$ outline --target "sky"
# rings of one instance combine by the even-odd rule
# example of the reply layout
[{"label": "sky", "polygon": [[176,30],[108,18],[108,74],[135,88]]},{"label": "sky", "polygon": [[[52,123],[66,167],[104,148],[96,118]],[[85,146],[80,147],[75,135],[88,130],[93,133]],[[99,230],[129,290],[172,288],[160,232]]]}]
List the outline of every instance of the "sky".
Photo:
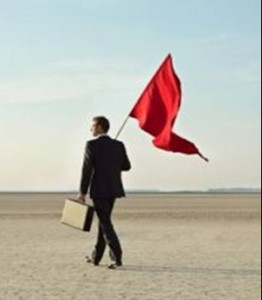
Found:
[{"label": "sky", "polygon": [[194,142],[210,160],[208,164],[195,155],[189,156],[161,151],[153,147],[151,137],[140,129],[135,119],[129,120],[120,137],[125,144],[133,167],[132,171],[122,175],[127,189],[187,190],[235,187],[260,187],[261,169],[261,14],[260,0],[164,0],[160,1],[138,0],[129,1],[117,0],[0,0],[0,190],[18,191],[23,190],[41,191],[48,190],[64,191],[69,190],[78,190],[85,143],[91,138],[89,129],[92,116],[105,115],[111,120],[110,136],[114,137],[148,82],[168,53],[172,53],[175,68],[182,82],[183,94],[182,107],[174,129],[178,134]]}]

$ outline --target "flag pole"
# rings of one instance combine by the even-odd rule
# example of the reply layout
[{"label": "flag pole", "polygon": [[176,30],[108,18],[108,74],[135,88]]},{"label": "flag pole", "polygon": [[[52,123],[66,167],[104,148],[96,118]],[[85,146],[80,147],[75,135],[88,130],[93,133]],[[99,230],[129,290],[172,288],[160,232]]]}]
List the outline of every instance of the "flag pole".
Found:
[{"label": "flag pole", "polygon": [[125,120],[117,133],[116,138],[115,136],[116,141],[124,128],[130,116],[129,114]]},{"label": "flag pole", "polygon": [[207,157],[203,156],[201,152],[196,153],[204,160],[207,162],[209,162],[209,159]]}]

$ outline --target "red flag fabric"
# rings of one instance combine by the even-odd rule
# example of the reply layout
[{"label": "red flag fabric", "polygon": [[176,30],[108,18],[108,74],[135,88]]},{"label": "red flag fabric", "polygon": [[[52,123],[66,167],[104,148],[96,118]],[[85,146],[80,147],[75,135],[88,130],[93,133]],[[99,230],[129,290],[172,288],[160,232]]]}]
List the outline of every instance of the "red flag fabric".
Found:
[{"label": "red flag fabric", "polygon": [[181,105],[181,83],[174,70],[171,55],[168,56],[158,70],[144,91],[129,115],[130,117],[135,118],[139,121],[139,127],[154,137],[153,144],[159,148],[168,151],[177,152],[189,155],[192,154],[199,154],[203,159],[207,160],[199,151],[197,147],[191,142],[181,137],[172,131],[175,122]]}]

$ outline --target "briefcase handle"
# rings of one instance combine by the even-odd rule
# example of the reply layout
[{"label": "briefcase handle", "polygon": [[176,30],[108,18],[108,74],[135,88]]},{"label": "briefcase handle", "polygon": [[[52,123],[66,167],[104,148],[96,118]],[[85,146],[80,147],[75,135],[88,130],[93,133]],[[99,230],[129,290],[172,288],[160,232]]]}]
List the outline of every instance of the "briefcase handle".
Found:
[{"label": "briefcase handle", "polygon": [[73,198],[67,198],[68,200],[73,201],[86,206],[92,207],[94,206],[90,204],[85,201],[86,202],[83,202],[77,199]]}]

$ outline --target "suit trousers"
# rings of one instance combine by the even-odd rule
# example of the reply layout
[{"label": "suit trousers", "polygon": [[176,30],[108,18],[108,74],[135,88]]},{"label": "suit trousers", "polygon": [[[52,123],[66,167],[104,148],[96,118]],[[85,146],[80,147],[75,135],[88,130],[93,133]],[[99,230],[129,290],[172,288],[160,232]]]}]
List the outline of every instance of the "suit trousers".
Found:
[{"label": "suit trousers", "polygon": [[94,198],[93,201],[95,210],[98,217],[99,223],[98,233],[97,240],[94,251],[93,250],[92,256],[93,260],[98,264],[101,260],[105,251],[106,245],[108,245],[110,249],[110,255],[111,259],[118,263],[122,262],[122,251],[121,246],[119,240],[112,223],[111,218],[112,211],[114,206],[115,200],[114,198]]}]

